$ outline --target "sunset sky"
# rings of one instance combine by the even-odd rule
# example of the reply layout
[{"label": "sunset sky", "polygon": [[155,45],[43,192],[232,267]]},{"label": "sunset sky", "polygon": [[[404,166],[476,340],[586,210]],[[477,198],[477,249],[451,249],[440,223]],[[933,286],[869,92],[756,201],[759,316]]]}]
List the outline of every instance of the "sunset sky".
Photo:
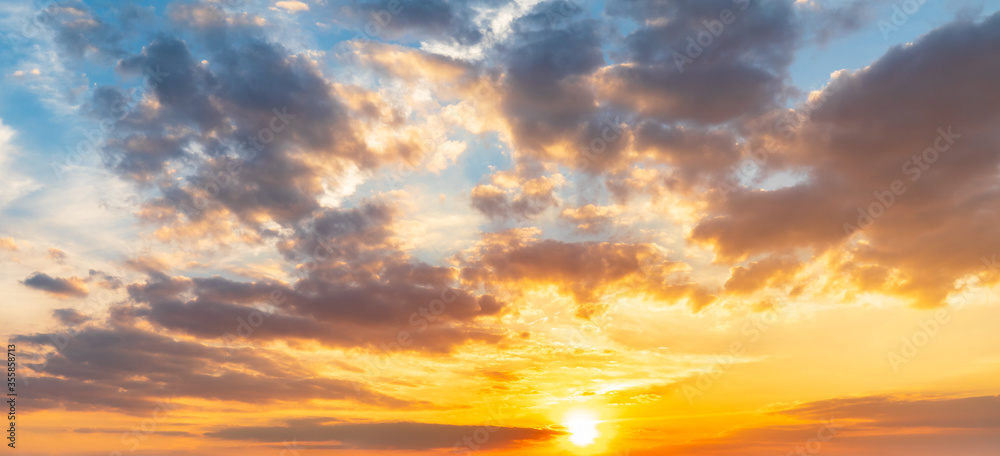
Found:
[{"label": "sunset sky", "polygon": [[155,0],[0,0],[0,337],[16,346],[17,407],[15,455],[359,455],[728,456],[998,456],[1000,446],[1000,0]]}]

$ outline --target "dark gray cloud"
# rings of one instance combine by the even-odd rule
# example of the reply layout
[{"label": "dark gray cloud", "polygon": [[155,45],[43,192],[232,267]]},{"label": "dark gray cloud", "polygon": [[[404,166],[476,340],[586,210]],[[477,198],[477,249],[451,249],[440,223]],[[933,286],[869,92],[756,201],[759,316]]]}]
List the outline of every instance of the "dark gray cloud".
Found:
[{"label": "dark gray cloud", "polygon": [[346,16],[347,20],[341,19],[342,25],[357,29],[364,37],[381,39],[404,40],[421,40],[434,39],[448,42],[452,41],[466,45],[474,45],[483,38],[483,33],[475,26],[473,19],[477,16],[476,7],[487,6],[501,2],[493,1],[408,0],[385,1],[353,0],[345,4],[331,3],[338,16]]},{"label": "dark gray cloud", "polygon": [[[684,52],[690,43],[689,38],[696,38],[701,31],[712,32],[705,23],[717,21],[724,27],[712,35],[718,35],[698,58],[699,63],[709,66],[735,60],[746,66],[760,65],[764,69],[775,69],[790,63],[798,26],[795,22],[793,2],[785,0],[767,1],[727,0],[694,1],[688,0],[622,0],[609,2],[606,7],[607,14],[629,18],[643,25],[625,37],[630,60],[641,63],[673,63],[674,52]],[[731,13],[731,19],[722,20],[726,9]]]},{"label": "dark gray cloud", "polygon": [[849,3],[832,7],[825,7],[821,4],[814,8],[806,11],[806,27],[811,34],[816,43],[822,46],[835,39],[841,38],[861,29],[866,26],[875,26],[876,11],[874,7],[881,2],[876,2],[861,0],[854,0]]},{"label": "dark gray cloud", "polygon": [[[34,398],[30,406],[35,409],[62,407],[73,410],[99,410],[114,408],[126,413],[148,413],[157,402],[166,398],[183,397],[233,401],[248,403],[300,401],[316,399],[359,401],[366,404],[405,407],[411,403],[375,392],[354,382],[317,375],[307,366],[287,359],[285,355],[261,349],[216,347],[190,341],[179,340],[134,327],[112,326],[106,328],[90,327],[75,332],[23,335],[13,337],[15,343],[50,349],[43,363],[26,362],[24,366],[34,371],[21,391]],[[236,334],[238,322],[234,320],[229,330]]]},{"label": "dark gray cloud", "polygon": [[555,186],[543,180],[532,180],[537,185],[522,186],[514,195],[509,195],[501,189],[491,185],[481,185],[473,188],[471,195],[471,205],[475,209],[492,220],[503,221],[510,219],[522,221],[530,219],[542,213],[549,208],[558,205],[558,200],[555,194]]},{"label": "dark gray cloud", "polygon": [[899,278],[894,285],[881,280],[862,280],[870,289],[902,295],[922,306],[939,306],[961,276],[981,273],[983,257],[1000,250],[1000,240],[992,234],[1000,219],[1000,212],[993,209],[1000,194],[996,171],[1000,165],[997,147],[1000,98],[996,89],[1000,68],[997,58],[1000,41],[1000,14],[978,21],[960,19],[938,29],[909,45],[893,47],[881,58],[862,70],[840,73],[828,84],[815,108],[798,123],[777,134],[774,122],[763,122],[753,133],[772,140],[765,172],[794,172],[803,177],[793,185],[767,192],[742,190],[712,193],[715,199],[692,233],[693,240],[712,244],[719,258],[739,260],[762,254],[791,253],[801,248],[819,252],[841,245],[859,228],[868,242],[849,247],[850,256],[841,267],[848,271],[870,266],[883,269],[869,278],[884,276],[892,269]]},{"label": "dark gray cloud", "polygon": [[[672,190],[687,191],[721,178],[739,158],[737,134],[720,128],[720,124],[741,124],[769,110],[795,91],[787,85],[787,71],[803,26],[791,1],[755,2],[736,0],[718,0],[709,2],[671,1],[615,1],[605,5],[608,16],[633,20],[639,26],[622,40],[614,40],[615,28],[607,22],[588,18],[584,10],[565,2],[544,2],[513,23],[511,41],[499,47],[496,59],[506,69],[501,88],[501,109],[524,155],[549,161],[556,160],[587,172],[622,172],[632,160],[671,166],[666,182]],[[512,203],[494,192],[482,191],[473,206],[494,219],[510,214]],[[698,37],[710,37],[710,43],[697,44]]]},{"label": "dark gray cloud", "polygon": [[117,66],[118,71],[128,76],[152,76],[152,71],[163,71],[162,75],[157,74],[155,79],[148,82],[152,87],[151,94],[155,96],[163,110],[158,112],[161,121],[168,122],[172,126],[185,126],[209,132],[222,126],[221,113],[209,100],[209,90],[218,84],[212,73],[200,65],[191,54],[186,43],[176,38],[160,38],[144,47],[139,55],[130,56],[120,60]]},{"label": "dark gray cloud", "polygon": [[502,107],[518,143],[535,154],[545,155],[545,147],[564,140],[569,140],[578,144],[586,144],[586,130],[589,125],[598,123],[593,91],[585,78],[604,64],[599,23],[595,20],[582,18],[579,14],[571,14],[565,22],[554,23],[545,13],[550,5],[542,4],[513,24],[513,38],[500,57],[506,68],[507,75],[502,91]]},{"label": "dark gray cloud", "polygon": [[[478,186],[472,190],[470,197],[472,207],[487,217],[494,220],[502,220],[512,216],[511,206],[508,195],[501,189],[491,186]],[[533,214],[524,214],[527,215],[535,215]]]},{"label": "dark gray cloud", "polygon": [[165,328],[205,338],[219,338],[233,327],[238,318],[255,314],[267,322],[254,330],[255,336],[263,340],[278,339],[312,340],[328,345],[378,348],[385,344],[395,344],[404,331],[408,340],[400,349],[439,352],[448,352],[468,342],[496,343],[502,339],[502,334],[478,326],[476,319],[500,314],[506,305],[489,294],[477,295],[460,287],[457,268],[430,265],[412,260],[396,246],[392,224],[397,210],[389,203],[372,201],[350,209],[328,209],[299,228],[297,233],[279,242],[279,249],[289,261],[298,262],[302,277],[291,285],[263,281],[243,282],[217,277],[191,279],[153,275],[146,282],[128,285],[132,301],[145,305],[136,309],[133,315]]},{"label": "dark gray cloud", "polygon": [[83,314],[72,308],[62,308],[53,310],[53,315],[63,326],[73,326],[81,324],[91,320],[91,317]]},{"label": "dark gray cloud", "polygon": [[92,269],[88,271],[88,277],[87,281],[90,283],[95,283],[100,286],[109,289],[115,290],[122,287],[124,284],[120,278],[105,272]]},{"label": "dark gray cloud", "polygon": [[[152,301],[147,309],[138,309],[135,314],[161,327],[207,339],[224,339],[226,330],[235,332],[239,319],[247,320],[252,315],[264,323],[253,330],[254,337],[260,340],[313,340],[330,346],[363,347],[375,349],[400,343],[400,349],[439,352],[448,352],[465,343],[477,341],[495,343],[503,337],[491,330],[455,324],[478,316],[494,314],[503,307],[490,295],[476,297],[463,290],[445,288],[437,290],[417,285],[397,284],[372,284],[350,287],[325,284],[319,294],[305,293],[282,287],[269,288],[262,294],[246,296],[248,290],[265,284],[232,282],[216,277],[210,284],[202,283],[192,292],[231,299],[224,301],[214,301],[200,297],[188,301],[176,300]],[[277,290],[287,299],[277,312],[262,311],[251,305],[238,305],[236,295],[242,295],[248,303],[267,303],[269,294]],[[405,333],[404,342],[399,342],[400,333]]]},{"label": "dark gray cloud", "polygon": [[132,19],[139,20],[136,9],[128,8],[133,14],[120,16],[121,22],[114,24],[107,23],[95,14],[87,5],[75,0],[62,0],[50,3],[36,15],[36,21],[46,25],[54,34],[54,40],[64,55],[79,59],[85,57],[93,57],[103,61],[113,61],[126,53],[122,42]]},{"label": "dark gray cloud", "polygon": [[727,179],[729,174],[742,157],[737,137],[732,131],[724,129],[710,129],[678,125],[649,119],[639,122],[634,128],[634,147],[643,156],[652,158],[655,162],[669,165],[670,172],[665,178],[664,184],[669,190],[680,193],[685,193],[713,186],[718,182]]},{"label": "dark gray cloud", "polygon": [[785,73],[792,59],[799,28],[791,1],[714,0],[710,1],[638,1],[624,0],[607,3],[607,14],[630,18],[641,25],[627,36],[624,61],[601,74],[601,92],[610,101],[638,113],[665,121],[691,121],[707,124],[721,123],[762,112],[774,104],[785,91]]},{"label": "dark gray cloud", "polygon": [[[295,223],[320,207],[316,199],[323,191],[323,179],[334,177],[351,164],[367,170],[395,157],[377,157],[357,140],[345,107],[333,96],[333,87],[308,57],[293,54],[279,44],[262,40],[259,32],[249,26],[226,29],[222,21],[202,26],[197,37],[207,45],[207,55],[195,58],[188,43],[174,36],[162,36],[143,48],[141,53],[123,58],[116,67],[123,76],[145,78],[144,87],[156,105],[135,100],[137,94],[113,87],[97,87],[89,106],[91,113],[111,117],[115,125],[106,149],[108,165],[132,181],[158,186],[161,195],[146,202],[145,220],[165,225],[205,222],[233,217],[254,227],[263,214],[282,224]],[[176,169],[182,179],[163,179],[170,168]]]},{"label": "dark gray cloud", "polygon": [[56,277],[52,277],[44,273],[35,271],[20,283],[28,287],[46,292],[59,297],[84,297],[89,294],[89,290],[80,278],[76,277],[64,278]]}]

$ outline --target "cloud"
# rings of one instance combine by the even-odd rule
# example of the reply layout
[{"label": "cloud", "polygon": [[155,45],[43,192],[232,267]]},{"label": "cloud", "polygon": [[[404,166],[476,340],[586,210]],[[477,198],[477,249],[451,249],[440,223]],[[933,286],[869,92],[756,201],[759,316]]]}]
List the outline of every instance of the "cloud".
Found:
[{"label": "cloud", "polygon": [[[492,220],[528,220],[542,213],[549,208],[558,205],[558,199],[554,191],[565,182],[563,176],[557,174],[553,176],[540,176],[525,180],[517,185],[516,190],[510,188],[504,189],[492,184],[480,185],[473,188],[470,195],[472,207]],[[496,184],[498,175],[493,177]]]},{"label": "cloud", "polygon": [[[488,440],[476,446],[485,449],[511,448],[543,442],[554,438],[564,433],[556,430],[515,427],[507,427],[491,425],[483,426],[436,424],[410,422],[387,422],[383,423],[342,423],[330,424],[300,423],[288,426],[230,427],[206,433],[208,437],[223,439],[265,442],[284,442],[296,440],[306,442],[338,442],[338,448],[394,450],[410,450],[417,451],[458,447],[465,448],[464,438],[485,432]],[[480,443],[481,437],[475,437],[475,442]]]},{"label": "cloud", "polygon": [[[990,203],[1000,195],[995,171],[1000,164],[996,148],[998,111],[991,78],[981,76],[997,71],[995,43],[1000,32],[1000,14],[977,22],[962,19],[933,31],[910,45],[893,47],[882,58],[862,70],[838,72],[808,112],[782,124],[781,117],[770,117],[755,128],[761,142],[771,141],[764,173],[793,170],[807,178],[790,186],[767,191],[738,190],[713,192],[707,212],[691,232],[691,240],[711,246],[721,261],[739,261],[755,255],[788,254],[802,248],[818,254],[845,245],[849,252],[842,262],[885,267],[894,280],[888,282],[868,281],[875,291],[908,297],[918,306],[939,306],[961,276],[983,273],[982,258],[1000,250],[1000,242],[987,233],[1000,222],[1000,215]],[[849,239],[865,239],[862,243],[848,244]]]},{"label": "cloud", "polygon": [[20,283],[30,288],[37,289],[61,298],[80,297],[85,297],[89,294],[89,290],[83,280],[78,277],[63,278],[47,276],[47,274],[35,271]]},{"label": "cloud", "polygon": [[[206,31],[210,64],[203,64],[193,55],[187,43],[175,37],[161,37],[144,48],[141,53],[121,59],[117,70],[126,75],[144,75],[152,69],[163,74],[148,75],[149,94],[115,122],[114,135],[108,142],[109,164],[116,172],[137,183],[156,183],[160,195],[145,202],[142,213],[145,220],[162,226],[162,237],[189,237],[224,236],[232,222],[256,228],[266,219],[288,226],[302,220],[321,207],[318,200],[324,194],[326,182],[353,169],[369,170],[401,157],[371,152],[359,141],[345,106],[336,97],[334,88],[308,56],[293,54],[280,44],[264,41],[253,34],[253,26],[232,30],[232,40]],[[124,96],[118,88],[104,87],[94,91],[95,112],[109,111]],[[226,28],[224,23],[210,23],[205,30]],[[169,174],[180,179],[159,179]]]},{"label": "cloud", "polygon": [[614,206],[598,206],[591,204],[583,206],[574,208],[566,208],[560,213],[560,217],[575,226],[576,230],[582,233],[596,234],[605,230],[614,223],[615,218],[621,210]]},{"label": "cloud", "polygon": [[732,269],[731,274],[725,285],[725,290],[730,293],[737,294],[747,294],[766,287],[779,287],[793,278],[796,272],[802,268],[803,264],[793,258],[771,257],[752,263],[745,267],[741,266]]},{"label": "cloud", "polygon": [[[131,432],[127,429],[105,428],[76,428],[71,431],[75,433],[92,434],[116,434],[118,435],[127,434]],[[186,431],[176,431],[157,429],[155,433],[159,435],[170,436],[197,437],[197,435]]]},{"label": "cloud", "polygon": [[521,376],[511,372],[501,371],[487,371],[489,370],[481,372],[484,376],[494,381],[503,383],[516,381],[522,378]]},{"label": "cloud", "polygon": [[[331,346],[366,347],[375,348],[398,341],[403,332],[409,340],[402,349],[448,352],[468,342],[497,343],[503,334],[477,324],[477,319],[501,314],[506,304],[487,294],[475,294],[460,287],[457,268],[436,266],[410,260],[398,247],[392,226],[398,210],[386,201],[369,201],[356,208],[325,210],[297,233],[279,242],[278,247],[289,261],[298,262],[304,276],[291,285],[272,281],[239,282],[221,277],[191,278],[151,274],[146,283],[134,283],[127,286],[131,300],[142,305],[134,314],[160,327],[204,338],[219,338],[233,327],[233,322],[252,314],[268,322],[255,330],[255,337],[265,340],[295,339],[312,340]],[[266,306],[275,310],[260,310]]]},{"label": "cloud", "polygon": [[53,310],[53,315],[63,326],[72,326],[79,325],[91,320],[91,317],[83,314],[72,308],[62,308]]},{"label": "cloud", "polygon": [[859,426],[881,428],[991,429],[996,433],[1000,433],[1000,396],[952,397],[943,397],[897,396],[888,395],[848,398],[838,398],[805,403],[780,412],[786,414],[807,419],[821,419],[825,417],[835,416],[843,420],[857,420]]},{"label": "cloud", "polygon": [[[830,298],[801,292],[876,293],[912,298],[917,305],[938,306],[969,275],[989,280],[981,261],[997,252],[1000,96],[996,89],[1000,17],[959,20],[889,52],[867,67],[835,72],[826,87],[810,94],[811,105],[789,110],[802,69],[792,58],[854,31],[870,19],[871,5],[860,1],[614,0],[586,5],[561,1],[352,0],[327,2],[271,1],[241,10],[213,1],[169,4],[162,24],[151,9],[120,6],[93,12],[74,0],[47,7],[55,19],[49,30],[62,60],[5,70],[19,81],[42,80],[62,64],[90,72],[79,113],[111,126],[101,141],[103,176],[130,186],[138,225],[107,226],[108,236],[154,241],[156,249],[127,257],[122,272],[97,260],[108,252],[47,237],[21,239],[23,211],[6,211],[14,237],[0,238],[0,249],[39,254],[9,284],[51,261],[80,263],[89,274],[62,278],[35,271],[19,283],[61,298],[112,296],[108,315],[87,315],[69,306],[37,314],[55,329],[11,336],[23,356],[24,394],[36,409],[145,415],[167,397],[191,413],[191,422],[164,435],[183,439],[200,427],[217,447],[251,446],[266,451],[289,441],[309,442],[308,449],[444,451],[485,432],[491,448],[530,453],[524,446],[557,446],[561,427],[530,428],[548,416],[506,426],[469,426],[479,398],[504,394],[526,410],[540,403],[607,400],[627,418],[669,398],[673,378],[710,361],[709,346],[740,330],[740,315],[754,325],[774,301],[752,297],[764,291],[813,299],[801,312],[836,312]],[[912,395],[843,398],[765,407],[758,423],[633,454],[785,455],[812,437],[830,415],[846,424],[825,454],[993,454],[997,440],[997,397],[963,398]],[[782,336],[807,330],[812,318],[791,318],[774,327],[753,357],[734,361],[744,375],[763,369],[754,360],[783,363]],[[6,183],[0,207],[22,197],[34,186],[5,165],[14,131],[0,124],[0,172]],[[344,416],[232,425],[253,408]],[[358,366],[375,359],[405,361],[382,376]],[[609,445],[644,438],[645,429],[605,433]],[[445,408],[457,410],[444,424],[409,414]],[[753,152],[766,148],[767,157],[750,176],[739,172]],[[76,429],[79,434],[120,432],[109,426]],[[96,58],[115,62],[110,68],[93,68]],[[667,328],[661,338],[641,330]],[[712,308],[719,295],[733,301]],[[890,191],[898,179],[906,193]]]},{"label": "cloud", "polygon": [[507,286],[523,291],[537,285],[555,285],[561,292],[572,296],[577,303],[577,315],[586,318],[602,310],[601,299],[605,294],[643,294],[669,303],[686,302],[698,310],[716,300],[706,289],[690,282],[683,273],[685,264],[667,259],[656,246],[649,244],[632,244],[601,242],[588,242],[572,243],[548,239],[536,239],[537,231],[530,229],[513,229],[504,232],[485,235],[483,241],[463,255],[462,281],[470,285]]},{"label": "cloud", "polygon": [[800,13],[805,14],[806,29],[812,33],[812,38],[819,46],[824,46],[834,39],[842,38],[867,26],[873,26],[876,12],[871,3],[861,0],[854,0],[849,3],[837,5],[830,5],[815,1],[797,2],[796,6],[800,7]]},{"label": "cloud", "polygon": [[61,250],[54,248],[49,248],[47,257],[57,263],[62,264],[65,262],[66,254]]},{"label": "cloud", "polygon": [[754,2],[742,0],[713,0],[699,2],[677,1],[649,2],[611,1],[606,7],[609,14],[632,19],[641,25],[626,37],[629,61],[603,69],[598,78],[601,96],[642,115],[666,122],[685,120],[706,124],[717,124],[760,112],[772,105],[784,91],[784,73],[791,61],[799,31],[790,1]]},{"label": "cloud", "polygon": [[305,11],[309,11],[309,5],[305,3],[298,1],[279,1],[275,3],[276,8],[277,7],[293,13]]},{"label": "cloud", "polygon": [[0,238],[0,248],[13,252],[15,252],[19,250],[18,244],[13,237],[9,237]]},{"label": "cloud", "polygon": [[122,41],[130,27],[141,15],[142,10],[138,7],[126,7],[122,9],[121,16],[122,21],[115,24],[106,23],[96,15],[82,2],[71,1],[50,4],[40,12],[38,22],[44,24],[53,32],[55,42],[61,50],[61,55],[79,59],[90,56],[106,61],[111,61],[125,55]]},{"label": "cloud", "polygon": [[634,147],[636,151],[658,163],[669,165],[669,173],[664,178],[662,185],[672,192],[685,193],[697,193],[706,186],[710,187],[726,177],[742,156],[736,136],[730,131],[722,129],[711,129],[665,123],[650,119],[641,121],[634,128]]},{"label": "cloud", "polygon": [[116,290],[122,287],[123,285],[121,278],[112,275],[105,272],[92,269],[88,271],[88,278],[85,280],[92,283],[96,283],[101,287],[112,290]]},{"label": "cloud", "polygon": [[[135,327],[117,326],[104,327],[90,326],[78,331],[45,334],[19,335],[12,338],[15,343],[54,350],[45,355],[45,363],[24,363],[34,372],[22,390],[36,398],[32,406],[39,409],[62,407],[73,410],[105,410],[109,408],[132,414],[146,414],[160,400],[171,397],[250,403],[298,402],[314,399],[355,401],[368,404],[405,407],[411,403],[372,391],[365,386],[350,381],[317,375],[308,366],[288,360],[287,356],[262,349],[220,347],[168,337]],[[235,332],[237,322],[233,321],[231,330]],[[262,397],[260,392],[266,390],[268,394]]]},{"label": "cloud", "polygon": [[512,24],[511,44],[501,57],[506,70],[500,92],[502,112],[518,146],[534,156],[545,158],[560,158],[567,161],[576,160],[577,146],[561,152],[570,145],[587,144],[594,137],[599,137],[601,119],[587,78],[605,63],[601,48],[598,22],[572,15],[563,27],[558,27],[544,14],[546,5],[542,4]]},{"label": "cloud", "polygon": [[874,456],[893,453],[920,456],[930,456],[947,452],[985,456],[993,452],[1000,437],[1000,416],[997,396],[961,397],[910,396],[872,396],[815,401],[777,410],[771,413],[795,417],[799,423],[737,429],[716,437],[636,451],[636,455],[697,455],[749,456],[759,454],[779,454],[812,449],[836,456]]},{"label": "cloud", "polygon": [[[16,169],[11,167],[11,161],[20,155],[19,151],[13,142],[16,133],[14,129],[4,124],[0,118],[0,172],[4,177],[4,184],[0,190],[0,210],[15,200],[40,187],[35,180],[21,173]],[[0,239],[0,248],[6,248],[12,250],[17,250],[13,238]],[[8,247],[13,244],[13,248]]]},{"label": "cloud", "polygon": [[350,2],[346,5],[331,2],[331,6],[339,17],[345,17],[344,25],[356,29],[367,37],[373,37],[390,40],[403,40],[407,38],[426,40],[454,41],[466,45],[473,45],[484,37],[475,25],[474,20],[478,9],[492,2],[486,1],[411,0],[400,0],[390,3],[377,1],[363,0]]}]

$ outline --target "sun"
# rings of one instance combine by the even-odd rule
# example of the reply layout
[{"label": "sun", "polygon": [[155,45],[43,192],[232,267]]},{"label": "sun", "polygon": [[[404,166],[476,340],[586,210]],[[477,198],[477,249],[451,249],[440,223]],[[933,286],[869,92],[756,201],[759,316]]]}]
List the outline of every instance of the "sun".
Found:
[{"label": "sun", "polygon": [[576,411],[568,413],[563,424],[568,430],[570,434],[569,440],[576,445],[581,446],[586,446],[592,444],[600,435],[597,429],[599,422],[591,413],[583,411]]}]

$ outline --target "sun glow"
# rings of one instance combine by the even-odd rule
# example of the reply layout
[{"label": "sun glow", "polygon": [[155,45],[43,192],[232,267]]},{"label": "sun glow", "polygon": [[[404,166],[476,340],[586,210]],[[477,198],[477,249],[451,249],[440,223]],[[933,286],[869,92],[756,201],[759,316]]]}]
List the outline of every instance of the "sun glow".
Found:
[{"label": "sun glow", "polygon": [[568,430],[570,434],[569,438],[571,442],[579,446],[586,446],[592,444],[599,435],[597,428],[598,421],[591,413],[587,412],[576,411],[568,414],[563,424]]}]

